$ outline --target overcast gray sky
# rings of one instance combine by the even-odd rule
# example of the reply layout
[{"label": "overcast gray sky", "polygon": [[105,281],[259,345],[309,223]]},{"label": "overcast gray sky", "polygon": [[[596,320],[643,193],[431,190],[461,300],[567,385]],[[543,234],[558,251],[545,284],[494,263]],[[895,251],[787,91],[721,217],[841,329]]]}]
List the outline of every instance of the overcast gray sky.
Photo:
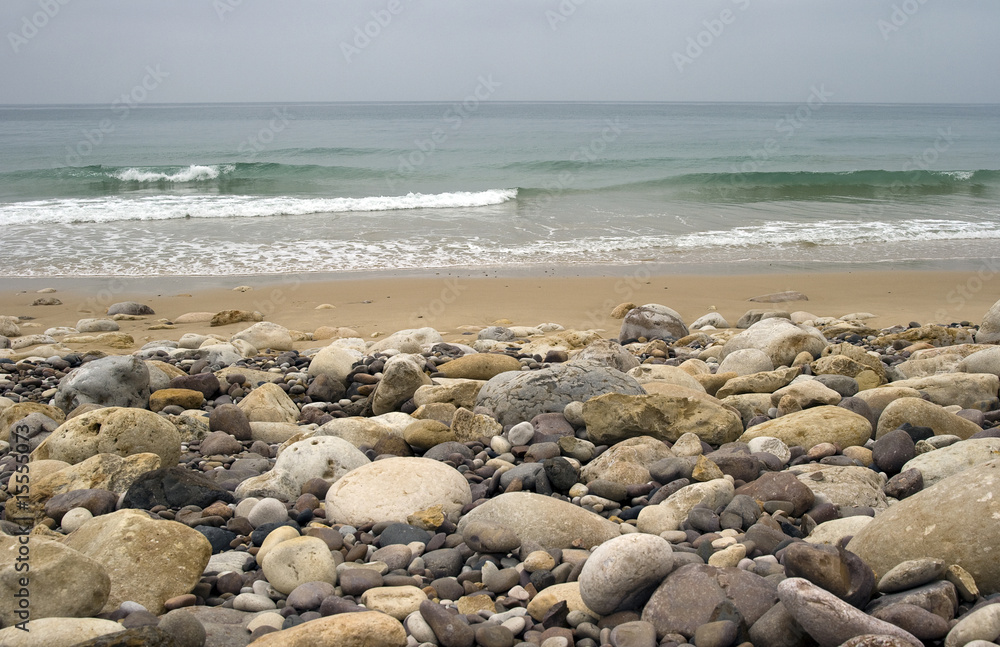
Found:
[{"label": "overcast gray sky", "polygon": [[475,90],[481,76],[503,87],[494,98],[508,100],[697,101],[804,101],[813,86],[823,84],[841,102],[1000,102],[1000,2],[994,0],[458,0],[3,0],[0,6],[0,103],[108,103],[141,83],[156,84],[154,102],[432,101],[460,99]]}]

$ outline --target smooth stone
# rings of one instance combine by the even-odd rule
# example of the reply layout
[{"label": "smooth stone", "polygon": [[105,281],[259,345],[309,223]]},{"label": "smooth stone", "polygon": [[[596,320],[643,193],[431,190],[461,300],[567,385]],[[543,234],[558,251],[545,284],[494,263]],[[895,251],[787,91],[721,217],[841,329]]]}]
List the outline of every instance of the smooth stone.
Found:
[{"label": "smooth stone", "polygon": [[915,456],[903,466],[903,470],[915,469],[920,472],[923,480],[924,488],[930,487],[944,479],[961,472],[969,468],[993,460],[1000,452],[1000,438],[970,439]]},{"label": "smooth stone", "polygon": [[289,594],[297,587],[308,582],[320,581],[336,584],[336,565],[329,549],[324,541],[316,537],[302,536],[280,542],[268,552],[262,563],[262,570],[269,583],[280,593]]},{"label": "smooth stone", "polygon": [[778,594],[782,603],[794,618],[821,647],[836,647],[848,640],[862,635],[873,634],[893,636],[910,642],[913,647],[922,647],[922,642],[911,634],[891,624],[868,615],[819,587],[802,578],[789,578],[778,584]]},{"label": "smooth stone", "polygon": [[529,492],[512,492],[499,495],[478,506],[462,517],[458,525],[458,533],[463,534],[470,523],[481,521],[497,524],[504,524],[516,534],[522,545],[531,542],[544,549],[572,547],[576,541],[584,548],[589,548],[621,535],[618,525],[571,503]]},{"label": "smooth stone", "polygon": [[[877,574],[884,574],[901,562],[921,558],[937,558],[960,565],[972,575],[984,594],[1000,592],[1000,563],[990,554],[996,531],[993,522],[983,522],[1000,518],[1000,460],[995,459],[949,477],[893,505],[881,513],[852,539],[848,547],[868,563]],[[962,528],[962,542],[955,542],[955,528]]]},{"label": "smooth stone", "polygon": [[610,393],[586,401],[582,409],[588,432],[588,439],[597,444],[613,444],[632,437],[649,436],[662,441],[674,442],[687,432],[693,433],[706,442],[717,445],[736,440],[743,428],[739,415],[719,404],[696,398],[669,396],[659,394],[645,395],[629,395]]},{"label": "smooth stone", "polygon": [[404,620],[409,614],[419,610],[421,603],[427,601],[427,595],[419,588],[415,586],[394,586],[390,587],[379,587],[366,590],[361,597],[361,601],[366,607],[386,614],[400,621]]},{"label": "smooth stone", "polygon": [[458,471],[440,462],[424,458],[407,458],[393,457],[358,467],[347,473],[332,485],[326,496],[326,520],[357,525],[387,521],[405,522],[410,515],[437,505],[441,505],[443,514],[452,521],[456,521],[462,508],[472,502],[470,484]]},{"label": "smooth stone", "polygon": [[125,628],[117,622],[94,618],[79,618],[49,617],[29,621],[24,625],[24,629],[13,626],[0,630],[0,643],[6,647],[72,647],[78,643],[102,636],[124,632]]},{"label": "smooth stone", "polygon": [[933,558],[923,558],[914,560],[909,560],[898,564],[880,578],[877,586],[879,593],[893,593],[919,587],[930,582],[941,579],[944,575],[948,565],[944,560]]},{"label": "smooth stone", "polygon": [[753,426],[741,435],[738,441],[747,442],[759,436],[767,436],[779,438],[789,446],[799,445],[807,449],[824,442],[834,443],[843,448],[852,445],[863,445],[871,437],[872,431],[871,424],[866,418],[840,407],[830,406],[820,406],[797,412],[788,414],[779,418]]},{"label": "smooth stone", "polygon": [[254,641],[254,647],[403,647],[407,645],[406,631],[400,621],[386,614],[374,612],[359,612],[357,613],[341,613],[320,618],[279,631],[264,635]]},{"label": "smooth stone", "polygon": [[735,495],[732,481],[726,478],[720,478],[708,482],[691,484],[682,488],[657,505],[648,505],[641,510],[637,519],[638,531],[658,535],[663,532],[677,530],[695,505],[703,504],[713,509],[727,505]]},{"label": "smooth stone", "polygon": [[597,547],[585,563],[579,577],[581,598],[587,606],[603,616],[624,608],[635,608],[641,605],[652,591],[673,568],[673,557],[670,543],[656,535],[630,534],[614,538]]},{"label": "smooth stone", "polygon": [[948,633],[945,639],[945,647],[962,647],[975,640],[996,641],[1000,634],[1000,606],[994,603],[982,607],[962,617],[958,622]]},{"label": "smooth stone", "polygon": [[419,606],[419,614],[430,628],[442,647],[471,647],[475,640],[475,631],[457,615],[453,615],[445,608],[430,600],[423,600]]}]

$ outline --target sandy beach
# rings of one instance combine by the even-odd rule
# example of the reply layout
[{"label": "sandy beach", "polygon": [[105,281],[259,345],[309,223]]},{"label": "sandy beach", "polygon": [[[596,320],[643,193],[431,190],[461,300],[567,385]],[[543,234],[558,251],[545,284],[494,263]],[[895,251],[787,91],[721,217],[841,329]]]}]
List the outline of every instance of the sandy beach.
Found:
[{"label": "sandy beach", "polygon": [[[624,302],[664,304],[676,310],[689,322],[715,309],[732,323],[751,308],[809,312],[819,316],[840,316],[861,311],[877,315],[869,324],[879,327],[916,322],[925,323],[977,322],[1000,295],[1000,282],[989,268],[976,272],[872,272],[778,273],[743,275],[655,275],[645,266],[622,271],[599,270],[574,276],[563,270],[559,275],[513,276],[483,276],[484,272],[442,272],[429,276],[367,274],[357,278],[318,279],[307,274],[288,278],[262,277],[115,279],[14,279],[0,294],[0,314],[32,317],[24,332],[39,333],[54,326],[73,326],[79,318],[102,317],[110,304],[133,299],[152,306],[157,315],[140,321],[120,321],[121,330],[134,336],[137,346],[154,339],[176,339],[188,332],[209,332],[208,324],[177,324],[174,328],[148,329],[159,320],[170,321],[186,313],[235,309],[260,311],[266,320],[309,334],[321,326],[349,327],[367,338],[409,328],[434,327],[448,339],[460,339],[464,333],[506,318],[513,326],[555,322],[567,328],[600,330],[605,337],[616,337],[621,323],[610,316],[613,307]],[[785,291],[800,291],[809,300],[770,304],[749,302],[754,297]],[[247,324],[235,324],[211,330],[220,334],[232,334]],[[41,297],[56,297],[62,305],[32,306]],[[56,288],[55,294],[37,294],[45,288]],[[296,349],[310,347],[311,342],[297,342]],[[326,303],[334,308],[316,309]]]}]

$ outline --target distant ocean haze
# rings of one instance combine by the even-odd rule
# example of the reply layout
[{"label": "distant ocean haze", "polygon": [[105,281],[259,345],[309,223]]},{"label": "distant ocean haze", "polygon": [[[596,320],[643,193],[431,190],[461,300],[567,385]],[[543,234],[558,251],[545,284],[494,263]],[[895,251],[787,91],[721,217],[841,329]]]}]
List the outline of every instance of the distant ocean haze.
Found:
[{"label": "distant ocean haze", "polygon": [[119,106],[0,107],[0,218],[6,245],[0,274],[8,276],[208,275],[439,268],[657,264],[665,273],[710,265],[734,273],[752,268],[955,267],[994,258],[1000,223],[1000,106],[835,104],[815,93],[819,85],[805,91],[803,104],[500,103],[487,98],[458,118],[453,104],[136,105],[124,114]]}]

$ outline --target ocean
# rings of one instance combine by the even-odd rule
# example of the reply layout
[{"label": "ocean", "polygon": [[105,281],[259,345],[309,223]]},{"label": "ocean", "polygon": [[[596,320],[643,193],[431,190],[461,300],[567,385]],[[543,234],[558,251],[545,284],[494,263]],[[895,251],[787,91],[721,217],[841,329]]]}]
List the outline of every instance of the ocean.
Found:
[{"label": "ocean", "polygon": [[801,104],[507,103],[471,98],[461,103],[214,105],[0,106],[0,223],[3,245],[0,275],[12,277],[142,276],[221,276],[459,268],[523,269],[654,265],[660,272],[940,268],[972,267],[1000,256],[1000,105],[857,105],[833,103],[821,85]]}]

